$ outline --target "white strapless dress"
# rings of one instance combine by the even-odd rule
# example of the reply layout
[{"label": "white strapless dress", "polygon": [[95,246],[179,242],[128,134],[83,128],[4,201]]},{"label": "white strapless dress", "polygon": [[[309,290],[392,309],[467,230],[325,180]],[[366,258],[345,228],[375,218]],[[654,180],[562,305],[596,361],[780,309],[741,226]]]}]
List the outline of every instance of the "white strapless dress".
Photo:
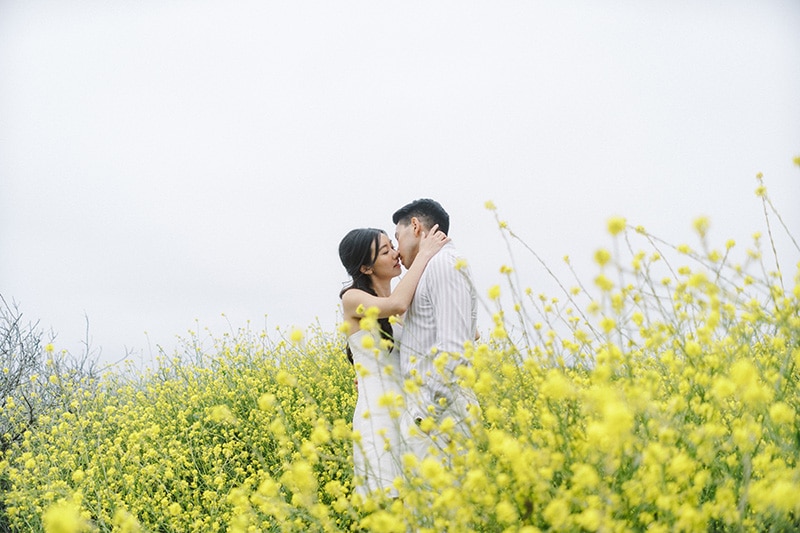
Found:
[{"label": "white strapless dress", "polygon": [[[355,491],[363,495],[377,490],[384,491],[391,496],[396,496],[397,492],[393,487],[394,479],[402,475],[400,417],[404,409],[399,360],[400,325],[393,325],[394,349],[390,352],[380,349],[380,337],[367,330],[360,330],[348,338],[358,382],[358,397],[353,418],[353,431],[360,433],[360,441],[354,440],[353,461],[354,459]],[[373,336],[374,348],[364,348],[363,341],[365,336]]]}]

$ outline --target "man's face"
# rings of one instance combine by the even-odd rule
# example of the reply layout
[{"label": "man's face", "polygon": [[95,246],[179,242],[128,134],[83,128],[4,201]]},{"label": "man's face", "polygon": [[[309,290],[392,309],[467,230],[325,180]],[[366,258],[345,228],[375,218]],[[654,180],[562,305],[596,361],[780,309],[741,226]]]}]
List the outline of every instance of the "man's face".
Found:
[{"label": "man's face", "polygon": [[395,236],[397,243],[397,250],[400,256],[400,260],[406,269],[410,268],[418,252],[420,236],[420,228],[418,220],[412,217],[411,221],[405,226],[402,222],[397,224]]}]

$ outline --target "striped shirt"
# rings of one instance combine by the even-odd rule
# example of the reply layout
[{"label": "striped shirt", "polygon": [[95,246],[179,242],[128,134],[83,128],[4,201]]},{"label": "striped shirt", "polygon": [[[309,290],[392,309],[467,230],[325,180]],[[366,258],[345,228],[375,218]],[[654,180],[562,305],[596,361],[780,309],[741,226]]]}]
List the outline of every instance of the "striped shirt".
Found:
[{"label": "striped shirt", "polygon": [[466,266],[456,269],[459,258],[456,248],[452,243],[447,243],[437,254],[430,259],[420,279],[413,299],[404,319],[404,331],[400,347],[400,363],[404,377],[408,378],[415,374],[423,378],[423,387],[436,391],[442,383],[442,377],[434,368],[435,352],[458,353],[459,357],[447,365],[446,369],[451,371],[464,360],[460,357],[464,350],[464,342],[474,340],[477,329],[477,296],[470,272]]}]

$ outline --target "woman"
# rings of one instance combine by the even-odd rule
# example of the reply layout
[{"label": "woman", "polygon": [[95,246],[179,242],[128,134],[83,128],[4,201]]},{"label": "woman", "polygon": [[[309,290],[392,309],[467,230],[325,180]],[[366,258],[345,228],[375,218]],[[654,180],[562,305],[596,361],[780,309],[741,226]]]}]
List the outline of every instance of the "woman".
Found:
[{"label": "woman", "polygon": [[[360,433],[361,439],[354,442],[354,468],[356,491],[363,495],[377,490],[396,497],[397,491],[393,487],[393,480],[401,474],[399,416],[402,406],[386,400],[403,396],[398,351],[392,344],[400,341],[400,326],[389,322],[389,317],[403,314],[410,304],[423,271],[428,262],[449,239],[435,225],[428,234],[423,235],[419,251],[413,263],[392,292],[391,281],[401,273],[399,254],[383,230],[368,228],[351,230],[342,240],[339,246],[340,259],[351,278],[351,283],[340,294],[345,322],[349,332],[347,352],[355,366],[358,386],[358,398],[353,419],[353,430]],[[365,310],[377,307],[378,331],[361,328]]]}]

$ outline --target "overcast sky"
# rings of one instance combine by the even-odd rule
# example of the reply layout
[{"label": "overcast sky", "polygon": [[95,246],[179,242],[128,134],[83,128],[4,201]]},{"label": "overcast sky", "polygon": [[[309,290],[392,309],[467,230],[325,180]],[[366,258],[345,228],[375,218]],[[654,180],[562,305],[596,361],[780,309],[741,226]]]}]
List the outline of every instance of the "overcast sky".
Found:
[{"label": "overcast sky", "polygon": [[[338,292],[346,278],[337,255],[338,240],[352,227],[375,226],[393,233],[391,212],[416,197],[435,197],[450,211],[452,240],[469,260],[481,292],[502,280],[497,269],[509,259],[485,200],[494,200],[503,218],[557,271],[565,254],[589,270],[594,249],[608,244],[605,221],[616,214],[674,241],[692,241],[691,220],[703,214],[711,219],[711,241],[745,240],[764,223],[760,205],[752,194],[760,171],[786,222],[800,238],[800,170],[791,163],[800,150],[800,3],[796,1],[495,1],[491,2],[269,1],[0,1],[0,295],[17,302],[27,318],[58,334],[57,347],[80,353],[88,316],[91,342],[108,362],[130,352],[148,357],[160,344],[170,354],[178,337],[199,325],[220,333],[245,324],[256,330],[320,324],[333,329],[338,317]],[[548,285],[529,255],[519,254],[522,282],[537,290]],[[789,247],[787,265],[796,264],[797,252]]]}]

